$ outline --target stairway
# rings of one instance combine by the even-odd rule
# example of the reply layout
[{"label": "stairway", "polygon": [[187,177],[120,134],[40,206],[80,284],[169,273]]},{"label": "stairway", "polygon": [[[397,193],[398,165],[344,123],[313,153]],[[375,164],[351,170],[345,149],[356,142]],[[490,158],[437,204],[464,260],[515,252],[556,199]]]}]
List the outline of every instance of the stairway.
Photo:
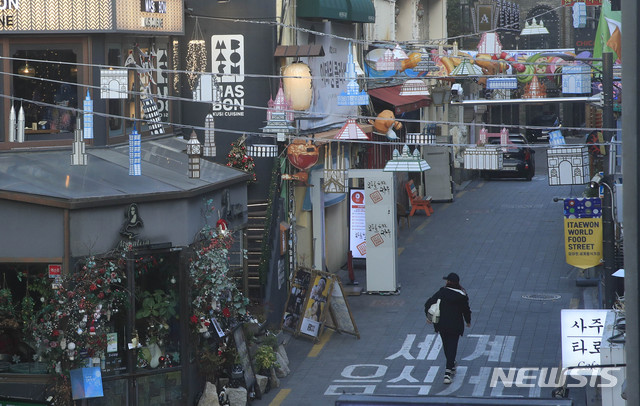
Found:
[{"label": "stairway", "polygon": [[247,226],[245,230],[247,258],[246,261],[247,266],[246,285],[245,295],[254,303],[261,303],[263,299],[263,288],[260,283],[259,268],[262,252],[263,237],[265,233],[265,226],[266,214],[269,203],[267,200],[256,200],[248,203],[248,215]]}]

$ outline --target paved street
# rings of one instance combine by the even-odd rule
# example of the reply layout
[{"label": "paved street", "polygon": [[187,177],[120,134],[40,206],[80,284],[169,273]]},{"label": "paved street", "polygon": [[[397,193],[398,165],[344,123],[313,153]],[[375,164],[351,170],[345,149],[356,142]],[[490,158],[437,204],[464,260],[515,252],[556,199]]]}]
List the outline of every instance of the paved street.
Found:
[{"label": "paved street", "polygon": [[[398,295],[371,295],[349,296],[348,301],[361,338],[326,330],[320,343],[290,336],[286,346],[292,373],[252,405],[332,405],[340,393],[357,393],[394,395],[513,396],[550,397],[552,388],[490,388],[489,381],[494,367],[559,367],[561,360],[560,309],[584,307],[583,289],[575,284],[578,270],[565,263],[563,239],[563,203],[553,201],[554,196],[580,196],[584,188],[580,186],[548,186],[545,148],[536,148],[537,174],[531,182],[520,180],[473,180],[457,190],[453,203],[434,203],[435,213],[429,218],[423,214],[412,216],[410,230],[404,224],[398,231],[398,281],[401,286]],[[472,324],[460,341],[458,355],[458,373],[451,385],[443,384],[444,354],[432,326],[426,324],[423,309],[424,301],[444,284],[442,277],[452,271],[457,272],[470,297]],[[365,270],[356,270],[356,279],[365,289]],[[584,398],[575,404],[585,405]]]}]

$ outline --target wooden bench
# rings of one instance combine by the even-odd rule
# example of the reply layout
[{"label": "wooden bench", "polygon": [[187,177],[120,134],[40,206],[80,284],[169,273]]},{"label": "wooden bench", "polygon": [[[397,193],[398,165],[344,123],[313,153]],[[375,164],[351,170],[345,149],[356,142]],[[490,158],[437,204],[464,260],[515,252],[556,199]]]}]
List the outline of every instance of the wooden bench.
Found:
[{"label": "wooden bench", "polygon": [[411,209],[409,216],[413,216],[415,212],[419,210],[423,210],[428,217],[434,212],[431,206],[432,196],[419,197],[413,180],[411,180],[405,184],[405,188],[407,193]]}]

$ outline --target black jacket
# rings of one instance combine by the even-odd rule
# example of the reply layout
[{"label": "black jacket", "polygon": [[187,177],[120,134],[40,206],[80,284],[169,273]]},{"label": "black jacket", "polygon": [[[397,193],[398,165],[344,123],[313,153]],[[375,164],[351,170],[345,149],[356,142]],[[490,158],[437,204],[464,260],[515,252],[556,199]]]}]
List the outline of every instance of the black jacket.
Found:
[{"label": "black jacket", "polygon": [[471,311],[469,305],[469,298],[462,290],[446,287],[442,287],[430,298],[425,302],[425,316],[430,306],[437,302],[437,299],[441,299],[440,306],[440,319],[438,323],[434,325],[436,332],[442,331],[456,333],[463,336],[464,328],[464,322],[471,323]]}]

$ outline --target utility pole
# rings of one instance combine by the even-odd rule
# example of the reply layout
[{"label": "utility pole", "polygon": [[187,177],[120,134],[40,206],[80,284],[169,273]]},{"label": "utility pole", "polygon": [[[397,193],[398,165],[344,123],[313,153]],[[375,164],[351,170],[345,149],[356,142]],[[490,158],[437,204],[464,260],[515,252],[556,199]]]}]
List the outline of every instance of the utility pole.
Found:
[{"label": "utility pole", "polygon": [[640,156],[640,145],[636,136],[640,128],[640,79],[637,74],[637,68],[640,62],[640,54],[637,46],[640,35],[638,24],[640,17],[640,4],[635,0],[622,0],[623,9],[622,18],[622,23],[625,28],[625,34],[622,39],[622,46],[626,50],[623,71],[625,89],[630,89],[624,100],[623,116],[622,120],[624,143],[623,154],[624,193],[623,214],[626,226],[624,230],[625,244],[630,247],[625,256],[625,316],[626,320],[625,351],[627,385],[626,390],[626,405],[640,405],[640,400],[640,334],[639,303],[640,281],[638,277],[639,257],[637,248],[639,241],[638,234],[639,228],[638,215],[640,208],[638,197],[640,193],[640,170],[638,166],[638,160]]},{"label": "utility pole", "polygon": [[[604,183],[604,189],[602,205],[603,237],[603,256],[604,262],[603,266],[604,296],[604,309],[611,309],[616,299],[616,284],[615,279],[612,275],[615,271],[615,244],[616,240],[615,229],[615,220],[613,217],[613,177],[611,173],[615,168],[609,168],[611,149],[606,146],[607,158],[604,163],[604,175],[601,183]],[[611,52],[603,52],[602,57],[603,113],[603,118],[602,123],[604,140],[607,145],[611,140],[614,133],[609,130],[616,127],[614,122],[613,107],[613,56]]]}]

